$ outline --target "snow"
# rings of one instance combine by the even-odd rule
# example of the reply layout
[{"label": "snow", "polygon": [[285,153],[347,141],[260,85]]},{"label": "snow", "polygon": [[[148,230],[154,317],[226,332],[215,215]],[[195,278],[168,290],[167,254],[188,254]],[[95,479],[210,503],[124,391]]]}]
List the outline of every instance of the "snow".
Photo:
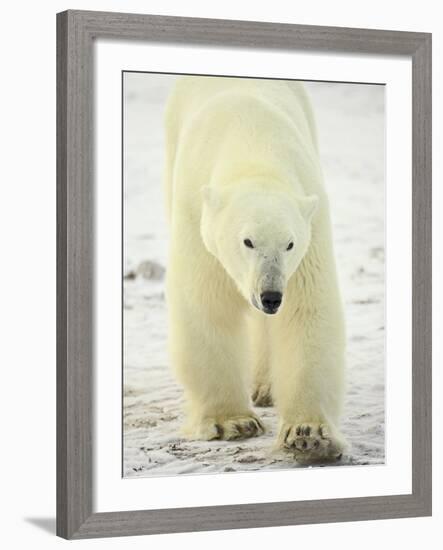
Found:
[{"label": "snow", "polygon": [[[165,222],[162,191],[163,145],[162,117],[164,104],[176,76],[126,72],[124,91],[124,271],[124,306],[123,411],[124,429],[123,470],[125,477],[300,468],[291,456],[273,450],[277,421],[274,407],[255,409],[267,426],[267,434],[258,438],[230,442],[218,441],[205,442],[184,440],[180,434],[183,401],[182,390],[172,376],[167,351],[167,317],[164,296],[164,270],[167,266],[168,229]],[[371,85],[311,82],[306,84],[316,114],[323,167],[332,210],[335,250],[346,314],[348,387],[342,429],[351,445],[339,465],[384,464],[385,455],[384,280],[384,170],[384,86]]]}]

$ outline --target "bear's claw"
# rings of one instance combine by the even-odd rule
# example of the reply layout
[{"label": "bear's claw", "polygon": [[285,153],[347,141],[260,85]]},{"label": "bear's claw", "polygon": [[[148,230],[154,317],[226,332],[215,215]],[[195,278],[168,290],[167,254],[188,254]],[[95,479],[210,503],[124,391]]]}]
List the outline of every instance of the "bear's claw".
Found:
[{"label": "bear's claw", "polygon": [[339,461],[342,458],[344,443],[338,438],[331,436],[330,432],[326,424],[305,423],[301,424],[286,425],[281,429],[280,445],[285,449],[293,452],[296,460],[302,464],[306,464]]},{"label": "bear's claw", "polygon": [[240,416],[236,416],[224,418],[205,417],[184,426],[182,434],[187,438],[192,439],[211,441],[209,440],[231,440],[242,439],[259,436],[265,432],[264,426],[260,419],[253,412]]},{"label": "bear's claw", "polygon": [[236,418],[231,418],[221,422],[216,423],[215,426],[217,434],[214,438],[215,439],[233,440],[258,436],[264,433],[264,426],[258,417],[238,417]]},{"label": "bear's claw", "polygon": [[271,386],[268,384],[263,384],[256,387],[253,392],[252,397],[253,404],[258,407],[273,407],[273,401],[271,391]]}]

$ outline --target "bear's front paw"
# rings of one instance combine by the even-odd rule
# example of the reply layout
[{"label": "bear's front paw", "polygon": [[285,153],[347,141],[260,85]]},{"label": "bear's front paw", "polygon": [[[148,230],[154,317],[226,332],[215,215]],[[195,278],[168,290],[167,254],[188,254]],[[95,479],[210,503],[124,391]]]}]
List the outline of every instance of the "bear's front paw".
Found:
[{"label": "bear's front paw", "polygon": [[262,435],[265,430],[264,425],[258,417],[252,413],[249,415],[230,417],[224,419],[216,418],[206,418],[202,421],[190,429],[185,429],[185,435],[191,438],[209,440],[219,439],[230,440],[243,439]]},{"label": "bear's front paw", "polygon": [[284,424],[280,432],[279,439],[279,445],[285,449],[293,452],[296,460],[302,464],[308,464],[337,461],[341,459],[345,445],[343,439],[338,435],[333,435],[326,424],[303,422],[305,423]]},{"label": "bear's front paw", "polygon": [[252,400],[254,405],[258,407],[269,407],[273,406],[273,401],[271,391],[271,385],[263,383],[261,384],[257,384],[254,389],[252,395]]},{"label": "bear's front paw", "polygon": [[258,436],[263,434],[265,430],[264,426],[259,418],[251,415],[252,416],[241,416],[227,419],[216,423],[217,436],[216,439],[233,440]]}]

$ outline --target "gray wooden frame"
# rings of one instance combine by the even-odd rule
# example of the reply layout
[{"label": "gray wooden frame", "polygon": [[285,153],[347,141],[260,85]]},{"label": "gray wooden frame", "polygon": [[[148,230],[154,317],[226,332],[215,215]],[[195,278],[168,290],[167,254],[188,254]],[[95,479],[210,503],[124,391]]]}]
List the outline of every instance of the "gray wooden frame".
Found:
[{"label": "gray wooden frame", "polygon": [[[67,11],[57,16],[57,534],[67,539],[271,526],[421,516],[431,515],[431,34],[421,33],[294,25],[286,24],[80,11]],[[107,38],[159,42],[320,51],[409,56],[412,60],[413,174],[413,251],[412,272],[413,280],[412,375],[413,385],[412,408],[412,494],[404,495],[293,502],[280,502],[240,505],[101,513],[93,513],[92,475],[93,325],[93,149],[93,41],[97,38]]]}]

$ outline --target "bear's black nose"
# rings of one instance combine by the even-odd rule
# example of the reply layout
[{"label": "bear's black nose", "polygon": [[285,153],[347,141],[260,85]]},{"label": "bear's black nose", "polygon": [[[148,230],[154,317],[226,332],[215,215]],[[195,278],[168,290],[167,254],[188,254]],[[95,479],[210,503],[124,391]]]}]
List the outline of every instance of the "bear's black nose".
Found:
[{"label": "bear's black nose", "polygon": [[282,300],[282,293],[277,291],[264,291],[260,296],[263,307],[265,312],[271,314],[276,312],[281,304]]}]

